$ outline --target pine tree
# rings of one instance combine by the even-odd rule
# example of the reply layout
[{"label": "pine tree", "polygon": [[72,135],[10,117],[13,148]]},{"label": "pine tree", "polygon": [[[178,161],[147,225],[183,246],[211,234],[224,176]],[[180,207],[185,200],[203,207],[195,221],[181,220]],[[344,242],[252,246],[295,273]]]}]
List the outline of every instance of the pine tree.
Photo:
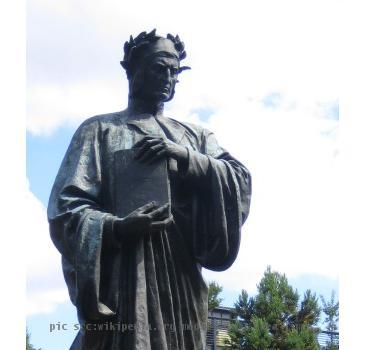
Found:
[{"label": "pine tree", "polygon": [[268,323],[264,320],[256,316],[253,316],[252,321],[252,326],[247,328],[244,334],[245,343],[245,347],[242,349],[255,350],[266,350],[270,349],[270,345],[272,342],[272,337],[269,332],[269,327]]},{"label": "pine tree", "polygon": [[319,348],[317,340],[316,333],[312,328],[306,325],[302,325],[301,330],[293,329],[288,333],[286,341],[283,349],[288,350],[318,350]]},{"label": "pine tree", "polygon": [[268,267],[258,286],[258,294],[254,297],[249,297],[246,291],[242,290],[235,305],[235,311],[234,320],[231,324],[229,330],[230,340],[226,343],[234,350],[267,350],[271,349],[282,350],[318,350],[319,346],[317,341],[317,337],[318,328],[315,327],[319,320],[320,310],[317,297],[308,289],[299,305],[299,293],[290,286],[285,275],[276,272],[272,272],[270,267]]},{"label": "pine tree", "polygon": [[238,301],[234,304],[235,308],[234,315],[236,319],[238,318],[242,324],[247,325],[251,323],[251,320],[254,314],[254,299],[248,297],[248,293],[244,290],[242,290],[241,293],[238,298]]},{"label": "pine tree", "polygon": [[216,282],[214,281],[210,281],[208,287],[208,310],[210,311],[219,306],[220,306],[221,303],[223,299],[218,297],[221,292],[223,291],[223,287],[221,286]]},{"label": "pine tree", "polygon": [[[37,350],[30,342],[30,331],[29,333],[28,329],[26,329],[26,350]],[[40,350],[42,349],[37,349]]]},{"label": "pine tree", "polygon": [[301,306],[296,316],[297,329],[304,325],[314,325],[318,323],[320,318],[321,310],[318,304],[318,299],[315,294],[314,294],[308,289],[304,295],[303,301],[301,302]]},{"label": "pine tree", "polygon": [[[326,330],[330,332],[335,332],[338,330],[339,312],[339,302],[335,298],[335,293],[333,290],[332,292],[330,301],[326,301],[323,296],[321,296],[322,306],[323,311],[326,316],[325,321],[326,326]],[[330,339],[327,343],[326,350],[335,350],[339,349],[338,341],[336,336],[336,338],[331,333]]]}]

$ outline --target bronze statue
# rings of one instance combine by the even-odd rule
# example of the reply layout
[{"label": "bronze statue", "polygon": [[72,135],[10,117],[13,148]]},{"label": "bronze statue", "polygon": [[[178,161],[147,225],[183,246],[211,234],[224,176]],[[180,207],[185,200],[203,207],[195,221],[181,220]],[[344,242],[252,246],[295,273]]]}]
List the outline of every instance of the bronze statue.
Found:
[{"label": "bronze statue", "polygon": [[[65,155],[53,187],[48,206],[48,216],[52,240],[62,255],[62,265],[71,300],[77,309],[79,321],[82,327],[70,349],[97,350],[109,349],[168,350],[205,350],[207,314],[207,286],[201,274],[202,267],[216,271],[224,271],[232,265],[239,251],[241,227],[248,216],[251,192],[251,179],[248,170],[219,145],[211,132],[199,126],[174,120],[163,115],[164,103],[172,99],[179,74],[189,67],[181,67],[180,62],[186,55],[183,42],[168,33],[167,38],[157,36],[155,30],[149,33],[144,32],[124,44],[124,60],[120,63],[126,71],[129,82],[129,99],[127,109],[121,112],[99,115],[88,119],[78,128]],[[131,173],[121,176],[115,169],[115,155],[122,150],[135,150],[134,161],[148,169],[156,164],[165,164],[167,171],[158,173],[169,186],[167,203],[158,203],[153,199],[160,191],[154,186],[139,198],[151,198],[141,206],[122,217],[118,216],[117,203],[130,204],[119,192],[126,182],[139,181],[138,173]],[[131,186],[129,194],[132,199],[135,193]]]}]

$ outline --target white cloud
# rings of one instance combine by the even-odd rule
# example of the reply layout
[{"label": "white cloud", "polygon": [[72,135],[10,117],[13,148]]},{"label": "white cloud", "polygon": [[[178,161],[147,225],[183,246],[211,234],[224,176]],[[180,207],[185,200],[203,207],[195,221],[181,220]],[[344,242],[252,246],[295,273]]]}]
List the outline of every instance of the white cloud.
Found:
[{"label": "white cloud", "polygon": [[58,304],[68,300],[68,294],[62,273],[61,264],[61,258],[59,253],[54,246],[49,235],[46,211],[43,205],[28,188],[25,197],[25,210],[26,214],[25,218],[26,226],[26,254],[27,276],[27,303],[26,310],[27,314],[48,313],[52,312]]},{"label": "white cloud", "polygon": [[39,133],[46,133],[65,122],[73,121],[77,123],[82,118],[112,109],[122,109],[126,101],[126,79],[118,62],[122,56],[122,46],[131,34],[136,35],[143,30],[150,30],[157,25],[159,34],[178,33],[185,42],[188,55],[186,63],[192,66],[192,71],[183,74],[174,103],[186,107],[179,112],[187,116],[186,109],[208,104],[214,106],[231,106],[238,113],[241,101],[247,98],[260,98],[274,91],[291,96],[296,103],[314,103],[336,99],[338,94],[336,34],[335,18],[327,15],[329,9],[324,2],[302,4],[291,2],[230,2],[230,6],[223,2],[209,2],[209,16],[206,2],[195,2],[191,5],[168,1],[139,1],[137,6],[127,5],[119,1],[111,1],[106,5],[94,0],[86,2],[66,0],[60,5],[54,5],[38,0],[32,0],[28,6],[28,115],[28,130]]},{"label": "white cloud", "polygon": [[[88,117],[99,114],[121,110],[123,100],[119,97],[121,88],[109,85],[103,82],[97,81],[86,81],[84,82],[76,82],[71,85],[41,84],[35,84],[29,89],[28,96],[28,107],[27,130],[35,135],[49,135],[58,128],[63,126],[79,124]],[[125,90],[125,100],[127,100],[127,90]]]},{"label": "white cloud", "polygon": [[58,305],[63,303],[69,300],[69,296],[67,291],[64,287],[59,289],[45,290],[45,291],[28,296],[27,305],[27,311],[26,309],[27,316],[39,314],[49,314],[55,311]]},{"label": "white cloud", "polygon": [[307,115],[304,109],[296,108],[288,110],[282,109],[268,109],[256,102],[243,102],[239,118],[228,110],[214,116],[208,126],[217,136],[221,144],[249,167],[253,177],[253,193],[250,217],[244,227],[241,248],[238,259],[230,270],[224,273],[205,273],[208,279],[215,279],[228,289],[237,290],[245,288],[253,292],[267,265],[292,277],[304,274],[316,274],[338,279],[339,264],[338,259],[340,230],[338,226],[338,219],[341,214],[339,208],[340,203],[339,194],[340,181],[336,139],[322,136],[322,131],[337,129],[337,121],[321,119],[312,114]]}]

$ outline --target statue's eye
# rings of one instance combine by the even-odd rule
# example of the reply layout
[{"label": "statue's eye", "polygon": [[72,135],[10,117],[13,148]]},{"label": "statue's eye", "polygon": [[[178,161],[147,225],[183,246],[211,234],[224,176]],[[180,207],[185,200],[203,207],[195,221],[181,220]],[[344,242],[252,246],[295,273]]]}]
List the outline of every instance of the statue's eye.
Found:
[{"label": "statue's eye", "polygon": [[177,75],[178,73],[178,69],[176,68],[172,68],[170,69],[171,75]]},{"label": "statue's eye", "polygon": [[158,73],[163,72],[164,70],[164,66],[160,64],[155,64],[152,66],[152,70]]}]

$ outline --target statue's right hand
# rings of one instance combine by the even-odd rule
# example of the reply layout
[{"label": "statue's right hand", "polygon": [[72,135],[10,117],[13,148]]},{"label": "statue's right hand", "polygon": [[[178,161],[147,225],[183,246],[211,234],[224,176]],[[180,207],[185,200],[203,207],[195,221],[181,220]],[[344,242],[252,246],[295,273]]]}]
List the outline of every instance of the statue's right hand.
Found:
[{"label": "statue's right hand", "polygon": [[117,239],[124,237],[128,238],[137,237],[144,233],[162,229],[164,228],[172,222],[172,216],[166,217],[169,212],[169,204],[158,207],[155,202],[151,202],[147,204],[140,207],[131,213],[127,216],[123,218],[119,218],[115,219],[114,224],[114,233]]}]

